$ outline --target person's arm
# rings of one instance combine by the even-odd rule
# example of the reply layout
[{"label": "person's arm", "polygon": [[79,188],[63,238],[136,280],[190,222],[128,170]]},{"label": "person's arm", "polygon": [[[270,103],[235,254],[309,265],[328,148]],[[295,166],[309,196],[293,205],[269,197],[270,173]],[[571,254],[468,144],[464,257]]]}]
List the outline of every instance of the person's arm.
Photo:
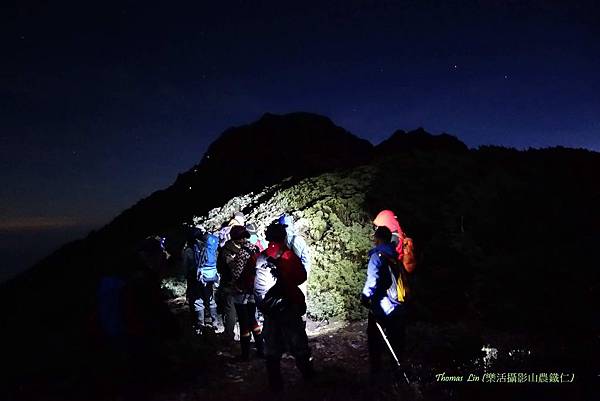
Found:
[{"label": "person's arm", "polygon": [[[185,275],[185,277],[189,277],[192,273],[192,269],[194,269],[195,270],[194,261],[192,250],[188,247],[186,247],[183,251],[182,259],[182,263],[183,271]],[[195,271],[193,273],[194,277],[196,275]]]},{"label": "person's arm", "polygon": [[381,259],[377,253],[373,253],[370,258],[368,264],[367,273],[367,277],[363,288],[362,295],[368,299],[372,297],[377,290],[380,279],[380,268],[382,264]]}]

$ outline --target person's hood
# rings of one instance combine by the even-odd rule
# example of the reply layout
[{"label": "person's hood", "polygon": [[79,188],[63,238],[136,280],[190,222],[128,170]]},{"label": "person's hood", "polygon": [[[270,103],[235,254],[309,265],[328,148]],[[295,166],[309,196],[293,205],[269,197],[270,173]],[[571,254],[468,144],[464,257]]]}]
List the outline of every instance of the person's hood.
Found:
[{"label": "person's hood", "polygon": [[376,217],[373,222],[376,226],[384,226],[390,229],[393,234],[395,232],[402,236],[402,230],[396,217],[394,213],[390,210],[382,210]]},{"label": "person's hood", "polygon": [[381,253],[395,259],[398,255],[395,249],[395,244],[394,244],[390,242],[388,243],[380,244],[369,251],[369,256],[373,255],[375,253]]},{"label": "person's hood", "polygon": [[285,214],[280,216],[279,220],[279,224],[283,224],[287,226],[286,228],[286,232],[289,238],[295,234],[294,224],[294,220],[292,216],[290,215]]}]

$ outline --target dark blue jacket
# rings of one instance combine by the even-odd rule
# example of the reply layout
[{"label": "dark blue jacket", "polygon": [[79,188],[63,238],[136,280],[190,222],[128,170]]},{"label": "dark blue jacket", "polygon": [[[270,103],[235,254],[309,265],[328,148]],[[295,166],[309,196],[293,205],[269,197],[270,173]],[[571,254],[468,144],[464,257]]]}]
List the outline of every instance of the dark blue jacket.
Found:
[{"label": "dark blue jacket", "polygon": [[397,294],[396,279],[388,264],[387,257],[393,260],[397,258],[397,254],[394,243],[387,243],[377,246],[369,251],[369,260],[367,272],[367,278],[362,293],[371,300],[371,310],[377,315],[382,315],[389,316],[399,305]]}]

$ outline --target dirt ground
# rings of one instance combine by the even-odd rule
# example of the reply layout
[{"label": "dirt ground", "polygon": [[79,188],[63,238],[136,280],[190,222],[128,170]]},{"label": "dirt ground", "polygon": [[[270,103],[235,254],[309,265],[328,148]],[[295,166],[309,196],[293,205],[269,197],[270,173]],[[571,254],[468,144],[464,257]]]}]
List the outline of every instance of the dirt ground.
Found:
[{"label": "dirt ground", "polygon": [[[36,377],[29,377],[0,399],[9,401],[64,401],[68,400],[111,401],[198,401],[272,400],[351,401],[425,400],[429,401],[454,400],[587,400],[591,391],[580,381],[573,384],[505,384],[438,382],[435,375],[442,373],[466,376],[470,373],[517,371],[547,369],[548,364],[535,365],[533,360],[512,357],[504,361],[498,360],[488,367],[481,353],[481,341],[491,340],[500,349],[509,349],[516,344],[526,344],[524,339],[512,340],[512,344],[503,344],[501,338],[469,336],[460,325],[414,322],[408,325],[405,354],[402,366],[411,382],[405,385],[404,378],[388,356],[386,372],[374,385],[369,378],[366,321],[344,322],[307,322],[307,331],[317,376],[309,382],[305,382],[298,371],[291,356],[285,355],[282,360],[282,372],[285,383],[284,392],[272,395],[267,384],[265,363],[252,349],[250,361],[242,362],[237,359],[240,352],[239,342],[226,343],[218,332],[197,337],[193,332],[185,299],[175,299],[169,303],[181,327],[178,335],[155,348],[161,351],[148,358],[141,358],[144,362],[120,362],[110,355],[104,357],[105,365],[101,367],[96,360],[77,366],[68,361],[63,362],[69,367],[64,373],[57,368],[52,372],[43,371]],[[545,355],[548,350],[529,348],[532,355]],[[569,367],[563,362],[555,366]]]},{"label": "dirt ground", "polygon": [[[398,391],[404,391],[391,385],[386,388],[370,385],[368,373],[368,356],[366,334],[366,321],[352,322],[315,322],[308,320],[307,331],[317,376],[309,382],[305,382],[296,367],[292,356],[286,354],[282,359],[282,373],[285,383],[284,393],[272,394],[268,388],[264,360],[257,357],[253,348],[249,362],[242,362],[236,359],[240,352],[239,343],[225,344],[219,334],[187,338],[195,343],[199,352],[204,352],[199,373],[195,378],[191,377],[186,382],[164,388],[153,393],[149,399],[154,401],[173,400],[183,401],[210,400],[274,400],[278,399],[293,400],[351,400],[398,399]],[[173,306],[179,316],[185,316],[185,305],[181,304]]]},{"label": "dirt ground", "polygon": [[[264,360],[258,358],[253,350],[250,361],[242,362],[235,359],[239,353],[239,343],[224,344],[219,334],[197,338],[187,334],[182,341],[188,344],[195,344],[195,356],[193,352],[178,366],[194,366],[186,380],[179,380],[170,385],[160,386],[143,398],[154,401],[247,400],[309,400],[313,401],[362,400],[372,401],[405,400],[538,400],[586,399],[581,387],[574,385],[538,385],[467,383],[445,383],[437,381],[436,374],[444,372],[458,374],[466,376],[470,373],[481,374],[486,371],[508,369],[508,365],[485,366],[483,357],[476,353],[476,358],[461,361],[459,357],[470,353],[469,349],[481,349],[481,344],[459,333],[460,341],[448,339],[455,335],[454,328],[430,326],[422,323],[409,325],[402,371],[397,369],[389,356],[386,374],[375,384],[371,383],[368,372],[368,356],[366,332],[366,321],[346,322],[316,322],[308,320],[307,331],[317,376],[309,382],[305,382],[296,368],[293,358],[285,354],[282,360],[282,372],[285,382],[284,393],[272,394],[268,388]],[[173,310],[181,317],[186,316],[184,304],[182,300],[173,303]],[[407,373],[410,383],[405,385],[403,371]],[[523,368],[527,365],[522,361],[511,360]]]}]

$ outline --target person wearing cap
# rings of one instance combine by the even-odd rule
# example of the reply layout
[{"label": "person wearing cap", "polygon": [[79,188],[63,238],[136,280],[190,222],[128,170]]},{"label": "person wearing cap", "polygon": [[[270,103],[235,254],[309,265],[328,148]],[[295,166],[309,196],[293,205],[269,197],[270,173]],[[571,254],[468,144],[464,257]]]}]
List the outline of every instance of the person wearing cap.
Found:
[{"label": "person wearing cap", "polygon": [[237,259],[242,249],[241,245],[241,241],[245,241],[247,232],[242,225],[235,225],[230,227],[229,238],[220,249],[217,265],[218,271],[221,277],[220,285],[217,294],[217,299],[218,309],[222,317],[224,328],[223,337],[230,342],[234,340],[234,329],[237,318],[235,308],[233,297],[234,291],[233,284],[235,263],[240,259]]},{"label": "person wearing cap", "polygon": [[268,245],[263,239],[258,236],[258,229],[255,223],[250,223],[246,225],[246,229],[249,233],[250,234],[250,238],[248,239],[250,243],[258,247],[260,252],[264,251]]},{"label": "person wearing cap", "polygon": [[361,303],[369,309],[367,332],[371,378],[375,380],[381,373],[381,366],[382,356],[386,349],[386,345],[377,325],[378,322],[384,329],[393,349],[399,358],[404,346],[404,328],[403,315],[404,309],[402,303],[398,301],[396,280],[392,265],[397,259],[397,253],[395,249],[395,245],[392,241],[392,232],[387,226],[379,226],[374,233],[374,246],[369,252],[369,259],[366,280],[361,295]]},{"label": "person wearing cap", "polygon": [[[286,226],[279,224],[271,224],[267,229],[265,235],[269,244],[267,249],[251,258],[246,265],[238,281],[239,288],[253,288],[256,303],[260,306],[270,289],[277,284],[286,300],[288,306],[278,314],[271,314],[265,312],[263,331],[267,372],[270,388],[275,391],[281,391],[283,387],[283,379],[281,373],[280,362],[283,352],[288,351],[294,356],[298,368],[305,379],[310,379],[314,374],[310,348],[302,317],[306,310],[306,304],[304,296],[299,287],[306,279],[306,272],[298,256],[286,246]],[[275,272],[266,267],[275,266]]]},{"label": "person wearing cap", "polygon": [[234,213],[233,218],[227,222],[223,224],[218,234],[219,238],[219,247],[223,247],[227,241],[231,238],[230,235],[231,228],[237,226],[244,226],[245,222],[245,217],[243,213],[238,211]]},{"label": "person wearing cap", "polygon": [[[244,226],[233,226],[230,233],[231,238],[222,249],[223,261],[227,269],[231,282],[230,301],[226,302],[233,304],[240,328],[241,360],[245,361],[249,360],[250,346],[251,335],[253,336],[258,354],[261,358],[263,355],[263,342],[260,325],[256,322],[256,308],[252,291],[245,291],[235,286],[236,281],[238,280],[245,266],[252,257],[259,252],[259,249],[248,241],[250,234]],[[226,325],[226,331],[231,323],[229,319],[225,319]]]},{"label": "person wearing cap", "polygon": [[234,213],[233,219],[229,222],[229,226],[244,226],[245,224],[245,216],[241,211],[240,213],[239,211]]}]

